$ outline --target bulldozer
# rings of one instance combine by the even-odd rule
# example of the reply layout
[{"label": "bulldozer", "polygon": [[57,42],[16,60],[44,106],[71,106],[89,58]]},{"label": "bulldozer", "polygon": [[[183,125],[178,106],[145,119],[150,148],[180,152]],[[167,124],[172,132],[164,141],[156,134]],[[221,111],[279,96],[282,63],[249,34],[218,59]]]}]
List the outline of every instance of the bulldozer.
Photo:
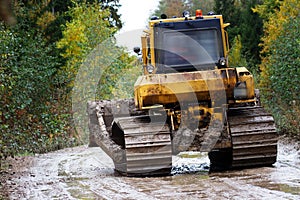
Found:
[{"label": "bulldozer", "polygon": [[142,48],[136,48],[134,52],[141,53],[143,75],[139,76],[134,86],[134,98],[130,99],[89,101],[87,107],[89,120],[90,140],[90,146],[100,146],[107,155],[113,160],[116,171],[126,176],[146,176],[171,174],[172,166],[172,156],[184,151],[193,151],[208,152],[211,169],[231,169],[266,166],[270,166],[276,162],[278,137],[273,117],[260,105],[259,92],[254,86],[254,77],[245,67],[229,67],[228,61],[229,47],[228,36],[225,28],[231,24],[224,23],[222,15],[218,15],[211,12],[204,16],[201,10],[196,10],[195,15],[190,16],[189,12],[184,12],[182,16],[169,18],[165,15],[151,18],[148,28],[141,37]]}]

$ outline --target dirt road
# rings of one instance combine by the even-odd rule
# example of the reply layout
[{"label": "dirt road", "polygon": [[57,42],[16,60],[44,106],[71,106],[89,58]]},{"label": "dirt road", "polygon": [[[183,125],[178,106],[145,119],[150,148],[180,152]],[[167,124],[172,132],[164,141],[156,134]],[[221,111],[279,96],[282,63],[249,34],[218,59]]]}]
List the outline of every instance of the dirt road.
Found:
[{"label": "dirt road", "polygon": [[[14,175],[6,183],[9,199],[111,199],[274,199],[300,199],[300,154],[299,145],[291,145],[284,139],[280,139],[278,161],[273,167],[267,168],[268,167],[233,171],[228,171],[220,173],[209,173],[206,166],[197,173],[190,174],[180,174],[164,177],[141,178],[123,177],[115,173],[113,169],[113,164],[109,157],[104,154],[99,148],[90,148],[83,146],[31,157],[17,159],[10,170]],[[192,170],[202,162],[203,166],[207,165],[207,158],[199,155],[194,158],[182,158],[174,157],[177,171],[179,169],[185,170],[184,165],[189,161]]]}]

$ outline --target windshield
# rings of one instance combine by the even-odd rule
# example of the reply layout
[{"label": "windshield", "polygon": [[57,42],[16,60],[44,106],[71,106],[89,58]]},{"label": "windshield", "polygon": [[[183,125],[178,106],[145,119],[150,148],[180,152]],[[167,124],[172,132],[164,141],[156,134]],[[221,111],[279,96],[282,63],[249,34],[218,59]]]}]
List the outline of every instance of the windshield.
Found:
[{"label": "windshield", "polygon": [[213,64],[217,62],[220,57],[222,53],[219,43],[218,37],[218,33],[216,29],[197,29],[199,30],[192,29],[194,30],[170,31],[164,31],[162,40],[163,40],[161,48],[162,56],[159,62],[167,67],[174,67],[179,66],[190,65],[197,66],[207,64]]}]

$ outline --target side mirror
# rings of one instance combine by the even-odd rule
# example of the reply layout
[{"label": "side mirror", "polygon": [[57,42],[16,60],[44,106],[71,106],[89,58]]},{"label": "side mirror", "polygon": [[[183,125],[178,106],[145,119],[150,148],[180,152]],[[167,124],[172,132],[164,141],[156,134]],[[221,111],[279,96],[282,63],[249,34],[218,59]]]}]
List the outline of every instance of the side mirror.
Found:
[{"label": "side mirror", "polygon": [[137,55],[141,55],[141,51],[140,47],[134,47],[133,50]]}]

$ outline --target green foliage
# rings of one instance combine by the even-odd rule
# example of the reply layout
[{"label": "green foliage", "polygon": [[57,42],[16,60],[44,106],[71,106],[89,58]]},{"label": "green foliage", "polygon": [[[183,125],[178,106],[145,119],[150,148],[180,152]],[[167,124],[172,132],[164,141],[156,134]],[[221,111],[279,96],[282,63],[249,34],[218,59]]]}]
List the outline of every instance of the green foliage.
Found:
[{"label": "green foliage", "polygon": [[139,60],[133,57],[131,58],[126,58],[128,61],[128,59],[132,60],[126,67],[122,68],[120,74],[122,74],[122,76],[116,77],[118,78],[114,81],[115,83],[113,89],[112,87],[111,95],[112,93],[114,99],[124,99],[133,98],[134,92],[134,85],[139,76],[142,75],[142,66]]},{"label": "green foliage", "polygon": [[242,44],[241,55],[246,59],[247,63],[247,67],[253,72],[257,72],[259,71],[257,66],[260,62],[260,48],[258,45],[263,32],[263,25],[262,20],[257,13],[254,13],[252,9],[261,2],[258,0],[220,0],[215,0],[215,12],[218,14],[222,14],[225,22],[231,23],[227,30],[229,37],[229,43],[234,45],[234,41],[237,36],[240,35],[240,40]]},{"label": "green foliage", "polygon": [[[98,51],[96,56],[92,56],[93,62],[88,61],[89,69],[90,71],[97,70],[101,71],[101,77],[98,86],[97,99],[110,99],[114,98],[112,92],[117,83],[125,70],[133,66],[127,63],[131,63],[133,58],[129,57],[123,48],[117,47],[112,36],[116,33],[117,29],[112,27],[107,19],[110,14],[108,10],[101,10],[101,5],[97,3],[90,4],[83,2],[84,3],[78,4],[69,11],[69,14],[73,19],[67,23],[63,32],[63,38],[57,43],[57,47],[64,49],[64,53],[62,55],[68,60],[66,65],[60,73],[64,74],[68,73],[68,78],[65,82],[69,83],[68,87],[72,88],[77,74],[80,67],[84,62],[97,47],[103,43],[107,45]],[[103,68],[97,69],[100,65]],[[120,55],[119,57],[115,57],[115,55]]]},{"label": "green foliage", "polygon": [[234,67],[245,67],[247,64],[246,60],[243,57],[241,52],[242,50],[241,36],[239,35],[237,36],[236,36],[233,42],[233,45],[230,50],[229,57],[229,66]]},{"label": "green foliage", "polygon": [[259,13],[262,18],[267,21],[272,17],[272,15],[279,11],[279,10],[281,3],[284,0],[264,0],[262,4],[258,5],[254,8],[253,7],[253,11]]},{"label": "green foliage", "polygon": [[282,132],[299,135],[299,131],[300,127],[299,122],[300,111],[299,106],[299,79],[300,73],[299,68],[300,64],[299,59],[299,51],[300,47],[299,42],[299,24],[300,2],[296,0],[288,0],[284,1],[267,1],[256,9],[257,12],[264,17],[264,25],[265,31],[261,45],[263,48],[261,53],[263,57],[260,67],[262,71],[260,82],[260,86],[263,92],[263,101],[272,112],[275,117],[278,127]]},{"label": "green foliage", "polygon": [[165,14],[170,17],[174,16],[179,17],[181,17],[183,12],[183,11],[187,9],[185,5],[183,0],[161,0],[159,3],[158,8],[159,9],[155,10],[153,15],[160,17],[162,15],[160,14]]},{"label": "green foliage", "polygon": [[293,134],[299,134],[300,126],[300,99],[299,95],[300,91],[300,42],[299,38],[300,32],[300,21],[299,16],[295,18],[291,18],[282,26],[282,31],[277,38],[273,42],[270,47],[269,61],[265,69],[266,73],[264,74],[266,79],[262,79],[264,95],[264,100],[275,115],[278,127],[281,131]]},{"label": "green foliage", "polygon": [[[239,8],[235,6],[234,7],[235,1],[236,0],[215,0],[215,3],[214,10],[216,14],[222,14],[223,16],[224,21],[230,22],[233,27],[236,25],[237,25],[239,14],[238,16]],[[234,38],[234,36],[231,37]]]},{"label": "green foliage", "polygon": [[111,99],[115,98],[114,93],[115,88],[126,70],[132,68],[131,62],[133,60],[123,48],[117,47],[116,42],[113,36],[117,30],[115,27],[111,27],[111,24],[108,19],[110,15],[109,10],[101,10],[101,5],[98,3],[91,3],[83,2],[77,4],[69,10],[69,15],[72,19],[64,26],[63,37],[56,44],[58,48],[62,50],[62,56],[67,59],[65,66],[59,70],[59,75],[60,73],[65,80],[60,80],[68,90],[64,94],[64,98],[72,101],[72,107],[75,124],[82,141],[87,141],[88,135],[85,109],[87,100],[104,99]]},{"label": "green foliage", "polygon": [[85,2],[80,4],[76,4],[73,8],[70,9],[69,14],[71,16],[72,20],[66,24],[63,33],[63,38],[57,42],[57,47],[63,50],[62,56],[66,58],[67,60],[66,66],[63,67],[60,73],[65,74],[67,79],[64,82],[68,84],[68,86],[72,88],[74,84],[73,82],[76,76],[78,70],[80,66],[88,54],[100,43],[111,36],[118,30],[112,27],[107,19],[110,14],[108,10],[101,10],[101,5],[97,3],[90,4]]},{"label": "green foliage", "polygon": [[214,0],[198,1],[200,0],[160,0],[159,3],[158,7],[154,12],[152,15],[157,16],[161,16],[161,14],[165,14],[170,17],[174,16],[181,17],[183,12],[183,11],[187,10],[193,15],[195,14],[196,9],[201,9],[204,13],[208,13],[208,12],[213,10],[214,6]]},{"label": "green foliage", "polygon": [[[122,15],[118,14],[118,8],[120,7],[119,0],[100,0],[99,2],[101,3],[102,7],[102,9],[108,9],[110,12],[110,16],[109,21],[111,25],[111,27],[117,27],[119,29],[123,28],[122,27],[122,23],[120,19],[121,16]],[[92,1],[97,2],[96,0],[92,0]]]},{"label": "green foliage", "polygon": [[268,1],[261,5],[256,7],[255,9],[261,16],[265,17],[264,9],[262,9],[266,3],[268,6],[266,7],[274,7],[273,13],[272,11],[268,11],[269,15],[268,13],[269,18],[264,20],[264,34],[262,38],[262,44],[261,42],[262,49],[261,53],[264,57],[264,59],[260,67],[263,72],[264,70],[265,64],[268,63],[268,55],[270,52],[270,46],[272,45],[273,41],[277,39],[277,37],[281,34],[282,30],[283,24],[288,23],[289,19],[292,18],[299,17],[299,12],[300,2],[296,0],[287,0],[283,1],[274,1],[275,5],[271,6],[270,6]]},{"label": "green foliage", "polygon": [[62,36],[62,28],[67,22],[71,20],[71,17],[68,12],[69,10],[78,4],[86,2],[90,4],[97,3],[101,6],[101,10],[109,10],[109,15],[107,19],[111,27],[117,27],[119,30],[122,26],[122,23],[120,19],[120,15],[118,13],[118,8],[120,7],[119,0],[57,0],[48,0],[42,1],[28,0],[24,1],[15,1],[15,11],[20,19],[20,10],[26,10],[27,17],[31,23],[29,27],[41,29],[45,37],[49,43],[54,43],[59,40]]},{"label": "green foliage", "polygon": [[253,8],[260,2],[257,0],[250,0],[252,1],[247,1],[244,6],[246,6],[241,11],[241,22],[239,23],[241,39],[243,45],[242,52],[242,53],[246,60],[248,65],[247,65],[252,72],[259,72],[258,65],[261,62],[260,55],[261,48],[259,46],[260,40],[261,42],[261,37],[263,34],[263,24],[262,20],[258,14],[253,12],[252,8]]},{"label": "green foliage", "polygon": [[[71,98],[70,94],[73,88],[72,84],[85,57],[100,43],[113,35],[122,25],[117,11],[119,6],[119,0],[100,1],[90,0],[79,0],[33,1],[16,1],[14,9],[18,23],[13,27],[7,27],[0,23],[0,154],[0,165],[3,158],[19,154],[24,155],[32,153],[41,153],[70,146],[76,145],[84,141],[75,129],[75,122],[71,106]],[[116,60],[108,73],[119,72],[111,80],[117,82],[117,76],[124,73],[124,69],[132,67],[128,63],[132,62],[132,58],[123,51],[121,58]],[[112,85],[108,81],[105,88],[110,88],[105,94],[112,93]],[[104,57],[109,55],[103,53]]]},{"label": "green foliage", "polygon": [[[70,115],[61,111],[60,113],[52,109],[55,105],[53,98],[53,88],[52,79],[55,75],[57,70],[58,62],[56,57],[51,56],[51,52],[55,46],[47,46],[41,34],[34,30],[22,30],[23,25],[20,21],[19,24],[9,29],[2,24],[0,26],[0,39],[1,43],[0,48],[0,105],[0,128],[1,132],[0,137],[0,160],[4,157],[10,156],[26,152],[45,152],[52,149],[60,148],[55,141],[64,139],[66,143],[73,145],[75,136],[67,140],[70,137],[67,124],[70,119]],[[44,119],[45,114],[50,116]]]},{"label": "green foliage", "polygon": [[201,9],[203,13],[203,14],[207,14],[209,12],[214,10],[214,0],[198,1],[200,0],[189,0],[185,1],[185,3],[187,7],[187,8],[191,13],[195,14],[195,12],[197,9]]},{"label": "green foliage", "polygon": [[[286,102],[290,102],[293,100],[299,101],[300,99],[299,95],[300,89],[300,40],[298,36],[300,35],[300,22],[299,18],[292,18],[288,23],[284,24],[283,31],[271,46],[271,53],[270,57],[272,65],[270,65],[268,69],[270,73],[270,77],[271,85],[275,92],[282,100]],[[280,82],[277,81],[278,78],[282,78]]]},{"label": "green foliage", "polygon": [[142,66],[134,64],[134,57],[130,57],[126,52],[112,62],[103,72],[100,80],[98,86],[96,93],[96,99],[112,99],[133,98],[133,92],[134,84],[137,79],[138,75],[140,75],[142,71]]}]

